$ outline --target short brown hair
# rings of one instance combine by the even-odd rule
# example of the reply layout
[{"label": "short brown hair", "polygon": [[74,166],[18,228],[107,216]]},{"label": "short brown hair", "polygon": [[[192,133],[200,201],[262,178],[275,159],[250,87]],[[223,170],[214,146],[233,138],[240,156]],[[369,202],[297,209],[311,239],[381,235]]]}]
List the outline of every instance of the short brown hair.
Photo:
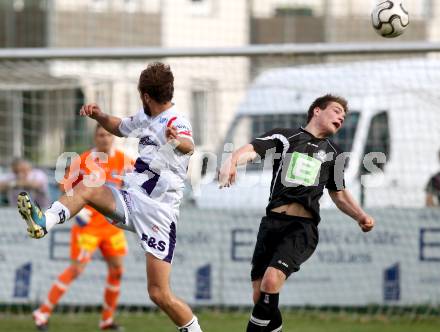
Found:
[{"label": "short brown hair", "polygon": [[308,113],[307,123],[309,123],[313,117],[314,113],[314,109],[317,107],[321,109],[325,109],[331,102],[335,102],[341,105],[343,108],[346,114],[348,113],[348,104],[347,100],[341,97],[329,94],[324,95],[318,98],[311,104],[309,108]]},{"label": "short brown hair", "polygon": [[166,65],[160,62],[154,62],[156,63],[149,64],[147,68],[141,72],[138,84],[138,89],[141,94],[147,93],[152,99],[159,103],[165,103],[171,101],[173,97],[174,89],[174,77],[169,65]]}]

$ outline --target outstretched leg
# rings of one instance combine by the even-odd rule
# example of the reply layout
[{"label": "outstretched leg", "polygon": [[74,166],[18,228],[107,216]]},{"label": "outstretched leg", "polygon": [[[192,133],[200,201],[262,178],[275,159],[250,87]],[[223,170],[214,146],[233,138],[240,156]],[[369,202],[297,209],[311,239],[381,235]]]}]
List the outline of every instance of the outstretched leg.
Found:
[{"label": "outstretched leg", "polygon": [[101,213],[107,216],[111,216],[116,211],[116,203],[111,189],[107,186],[93,187],[88,187],[81,181],[73,190],[73,195],[69,196],[65,194],[61,196],[59,200],[54,202],[44,214],[40,209],[33,201],[29,194],[25,192],[20,193],[18,197],[18,208],[21,215],[28,225],[28,232],[31,237],[38,238],[43,237],[56,223],[62,223],[78,213],[84,206],[89,205],[93,207]]},{"label": "outstretched leg", "polygon": [[178,327],[179,331],[196,332],[202,332],[196,317],[193,314],[189,306],[175,296],[172,292],[169,285],[170,280],[171,264],[157,258],[150,254],[147,254],[147,270],[148,292],[151,300],[166,313],[169,317]]}]

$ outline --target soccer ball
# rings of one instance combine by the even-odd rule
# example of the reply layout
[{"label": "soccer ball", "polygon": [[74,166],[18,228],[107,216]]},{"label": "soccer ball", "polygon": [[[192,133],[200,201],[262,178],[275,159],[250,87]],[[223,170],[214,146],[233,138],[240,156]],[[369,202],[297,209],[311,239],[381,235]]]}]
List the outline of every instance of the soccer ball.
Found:
[{"label": "soccer ball", "polygon": [[376,32],[383,37],[388,38],[393,38],[401,35],[409,24],[409,17],[408,13],[404,7],[401,0],[390,0],[384,1],[376,5],[371,14],[372,18],[372,24]]}]

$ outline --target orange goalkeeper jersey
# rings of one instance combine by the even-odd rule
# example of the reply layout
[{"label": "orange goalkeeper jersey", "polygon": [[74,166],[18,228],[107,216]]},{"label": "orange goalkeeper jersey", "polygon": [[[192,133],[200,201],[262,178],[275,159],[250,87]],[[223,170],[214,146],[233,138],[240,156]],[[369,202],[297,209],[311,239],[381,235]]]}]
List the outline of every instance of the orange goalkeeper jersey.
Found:
[{"label": "orange goalkeeper jersey", "polygon": [[[122,176],[128,171],[132,169],[134,162],[122,152],[118,150],[113,150],[108,155],[107,162],[103,161],[95,151],[94,148],[85,152],[80,155],[80,164],[79,175],[76,181],[73,177],[71,169],[71,165],[68,172],[68,179],[73,178],[70,182],[72,187],[73,187],[81,181],[86,180],[85,176],[89,176],[87,180],[92,182],[99,181],[103,182],[107,185],[119,188],[122,186]],[[92,212],[90,220],[86,227],[88,228],[93,227],[114,227],[108,222],[104,216],[90,206],[85,207]],[[65,182],[69,183],[69,179]]]}]

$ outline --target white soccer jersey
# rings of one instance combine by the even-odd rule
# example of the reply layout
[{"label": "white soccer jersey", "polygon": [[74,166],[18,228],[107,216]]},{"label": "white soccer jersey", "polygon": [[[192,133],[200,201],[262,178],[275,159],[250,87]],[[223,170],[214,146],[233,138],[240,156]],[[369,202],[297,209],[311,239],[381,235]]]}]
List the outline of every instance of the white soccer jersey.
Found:
[{"label": "white soccer jersey", "polygon": [[156,201],[172,205],[178,215],[178,208],[183,194],[184,182],[186,177],[190,156],[182,153],[171,145],[167,143],[165,132],[167,127],[173,126],[177,128],[178,136],[184,137],[192,140],[192,130],[189,121],[176,111],[176,107],[173,106],[162,113],[154,117],[147,116],[142,108],[137,114],[131,117],[122,119],[119,129],[122,135],[126,137],[135,137],[139,138],[139,148],[138,146],[139,157],[136,161],[135,166],[135,171],[126,175],[123,179],[129,188],[138,190]]}]

